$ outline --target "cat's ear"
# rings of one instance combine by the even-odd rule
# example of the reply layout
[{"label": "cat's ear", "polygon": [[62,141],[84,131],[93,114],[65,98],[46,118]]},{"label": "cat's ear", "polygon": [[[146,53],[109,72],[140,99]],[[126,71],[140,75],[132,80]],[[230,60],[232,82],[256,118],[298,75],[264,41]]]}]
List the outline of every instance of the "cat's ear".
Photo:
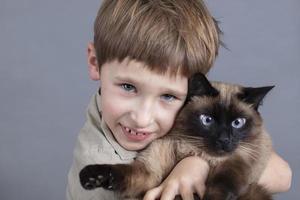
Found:
[{"label": "cat's ear", "polygon": [[266,86],[264,87],[259,87],[255,88],[251,87],[244,87],[242,90],[242,94],[241,92],[238,96],[238,98],[247,103],[252,105],[256,111],[258,108],[260,104],[261,106],[262,101],[265,96],[271,89],[275,87],[276,86]]},{"label": "cat's ear", "polygon": [[187,101],[188,101],[194,96],[217,96],[219,93],[210,83],[206,77],[201,73],[196,73],[196,74],[192,76],[189,80],[188,85],[188,90]]}]

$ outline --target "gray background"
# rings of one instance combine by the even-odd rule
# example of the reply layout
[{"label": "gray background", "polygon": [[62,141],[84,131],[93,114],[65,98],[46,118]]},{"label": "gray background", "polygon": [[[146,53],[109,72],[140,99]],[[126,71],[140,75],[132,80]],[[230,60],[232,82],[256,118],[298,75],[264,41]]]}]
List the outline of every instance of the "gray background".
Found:
[{"label": "gray background", "polygon": [[[37,199],[50,200],[64,199],[67,173],[72,161],[72,153],[77,135],[85,120],[85,110],[91,96],[96,90],[98,83],[88,80],[86,60],[86,43],[92,39],[92,26],[100,1],[96,0],[85,1],[77,0],[72,1],[50,0],[0,0],[0,200],[14,200],[18,199],[33,200]],[[276,84],[275,88],[266,99],[261,111],[273,139],[276,151],[289,162],[293,170],[293,184],[291,190],[287,193],[278,195],[275,199],[299,199],[300,177],[298,171],[300,166],[299,145],[299,127],[300,121],[299,114],[300,84],[299,78],[300,50],[300,0],[254,0],[250,1],[232,0],[223,1],[213,0],[207,0],[208,6],[217,19],[221,21],[221,26],[224,32],[223,39],[230,50],[221,49],[220,53],[215,66],[208,76],[212,79],[257,86]]]}]

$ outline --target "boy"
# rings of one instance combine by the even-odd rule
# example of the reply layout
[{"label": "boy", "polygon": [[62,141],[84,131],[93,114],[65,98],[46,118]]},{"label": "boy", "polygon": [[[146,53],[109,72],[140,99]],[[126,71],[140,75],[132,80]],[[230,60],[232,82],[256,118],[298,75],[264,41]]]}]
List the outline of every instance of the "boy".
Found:
[{"label": "boy", "polygon": [[[219,30],[215,22],[201,0],[184,0],[104,0],[94,24],[94,43],[88,44],[88,53],[89,75],[92,80],[100,80],[101,86],[99,91],[92,99],[88,108],[87,121],[79,135],[78,142],[74,152],[74,161],[69,173],[67,195],[67,199],[81,200],[94,199],[109,200],[118,198],[112,192],[101,189],[86,191],[80,186],[78,176],[79,172],[85,165],[97,163],[127,163],[133,160],[137,151],[143,149],[152,141],[164,135],[169,131],[178,112],[185,101],[187,90],[187,80],[189,76],[197,72],[207,73],[216,57],[219,45]],[[145,199],[173,199],[176,194],[181,194],[184,199],[192,199],[192,193],[203,194],[205,178],[208,172],[208,165],[202,159],[190,157],[185,159],[178,164],[162,185],[146,193]],[[276,165],[267,168],[260,181],[272,191],[280,191],[287,188],[271,185],[282,180],[288,180],[289,169],[285,162],[274,154],[269,163]],[[285,179],[274,178],[274,169],[279,170]]]}]

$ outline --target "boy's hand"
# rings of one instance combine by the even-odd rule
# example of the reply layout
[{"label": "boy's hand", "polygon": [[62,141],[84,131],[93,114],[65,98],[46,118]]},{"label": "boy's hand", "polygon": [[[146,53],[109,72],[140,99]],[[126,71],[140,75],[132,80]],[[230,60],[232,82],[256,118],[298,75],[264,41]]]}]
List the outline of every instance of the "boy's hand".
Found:
[{"label": "boy's hand", "polygon": [[289,190],[291,186],[292,174],[291,168],[290,168],[288,163],[282,159],[279,155],[274,152],[273,152],[266,167],[266,168],[260,178],[258,184],[259,184],[265,187],[268,191],[272,193],[285,192]]},{"label": "boy's hand", "polygon": [[198,157],[187,157],[178,163],[169,175],[160,186],[157,187],[148,191],[144,197],[144,200],[153,200],[157,199],[164,200],[173,200],[176,195],[181,195],[183,200],[190,200],[194,199],[193,194],[194,193],[198,194],[199,196],[203,196],[205,189],[205,182],[209,171],[209,167],[207,162],[202,159]]}]

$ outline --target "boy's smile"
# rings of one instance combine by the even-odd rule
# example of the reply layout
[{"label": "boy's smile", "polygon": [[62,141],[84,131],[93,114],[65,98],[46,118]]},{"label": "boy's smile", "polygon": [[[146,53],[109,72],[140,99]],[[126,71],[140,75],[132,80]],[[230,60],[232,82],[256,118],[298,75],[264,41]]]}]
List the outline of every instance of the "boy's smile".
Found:
[{"label": "boy's smile", "polygon": [[100,68],[101,96],[101,100],[102,116],[118,143],[127,150],[138,150],[142,149],[152,141],[165,135],[171,128],[177,113],[185,101],[187,90],[187,78],[180,75],[172,77],[166,73],[162,75],[149,70],[143,63],[126,59],[122,62],[114,61],[106,63]]},{"label": "boy's smile", "polygon": [[151,133],[151,132],[142,131],[134,130],[132,129],[121,125],[122,130],[127,137],[133,141],[142,141],[146,139]]}]

